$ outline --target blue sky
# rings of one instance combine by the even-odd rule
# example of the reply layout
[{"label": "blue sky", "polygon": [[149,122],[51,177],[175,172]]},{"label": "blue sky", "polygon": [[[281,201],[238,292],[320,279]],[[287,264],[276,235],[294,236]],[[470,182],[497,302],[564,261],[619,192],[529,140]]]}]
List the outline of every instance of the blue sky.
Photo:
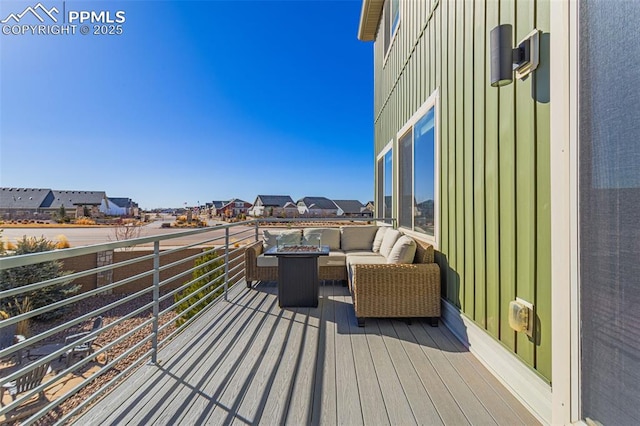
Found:
[{"label": "blue sky", "polygon": [[[41,0],[43,7],[59,9],[58,19],[72,11],[126,12],[121,35],[94,35],[95,24],[88,22],[90,33],[82,36],[79,22],[74,35],[0,35],[0,186],[105,191],[111,197],[133,197],[143,208],[175,207],[238,197],[253,203],[256,194],[291,195],[294,199],[311,196],[367,201],[373,198],[373,45],[356,40],[361,1],[165,1],[89,2]],[[0,20],[39,2],[4,2],[0,3]],[[39,24],[32,16],[24,16],[19,24]]]}]

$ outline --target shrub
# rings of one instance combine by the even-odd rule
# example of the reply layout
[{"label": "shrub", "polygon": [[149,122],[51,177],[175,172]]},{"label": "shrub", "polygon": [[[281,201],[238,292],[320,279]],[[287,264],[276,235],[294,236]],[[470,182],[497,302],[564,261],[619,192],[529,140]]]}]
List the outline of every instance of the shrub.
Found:
[{"label": "shrub", "polygon": [[204,298],[206,300],[176,320],[176,326],[179,326],[194,316],[220,295],[224,291],[221,289],[215,292],[210,291],[223,284],[224,276],[223,259],[218,259],[218,255],[213,249],[195,260],[195,267],[202,266],[192,272],[192,281],[195,280],[192,284],[182,291],[177,293],[174,297],[176,303],[181,302],[176,308],[176,313],[179,314],[187,310],[193,305]]},{"label": "shrub", "polygon": [[75,220],[75,223],[79,225],[94,225],[96,224],[95,220],[92,219],[84,216],[81,217]]},{"label": "shrub", "polygon": [[[18,267],[0,271],[0,291],[12,289],[34,283],[64,276],[70,273],[62,271],[62,263],[58,261],[48,261],[42,263]],[[72,279],[36,290],[23,293],[14,299],[14,303],[10,303],[4,298],[0,303],[0,308],[13,316],[19,314],[19,306],[24,306],[26,297],[30,302],[30,307],[34,310],[49,305],[67,298],[78,291],[81,286],[72,284]],[[25,237],[17,241],[13,255],[18,255],[50,251],[56,249],[56,243],[43,238]],[[44,313],[34,318],[40,320],[48,320],[60,317],[68,310],[68,306]]]},{"label": "shrub", "polygon": [[56,237],[57,238],[56,249],[59,249],[70,248],[71,245],[70,244],[66,236],[61,234]]}]

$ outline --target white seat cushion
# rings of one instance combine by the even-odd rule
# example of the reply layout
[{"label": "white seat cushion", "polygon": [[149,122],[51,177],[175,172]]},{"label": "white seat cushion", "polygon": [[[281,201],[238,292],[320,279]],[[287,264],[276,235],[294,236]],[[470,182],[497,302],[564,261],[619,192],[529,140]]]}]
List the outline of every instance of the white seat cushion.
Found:
[{"label": "white seat cushion", "polygon": [[401,235],[400,231],[393,229],[389,229],[391,230],[386,231],[384,235],[380,249],[380,254],[387,258],[391,252],[392,249],[395,243]]},{"label": "white seat cushion", "polygon": [[371,250],[373,243],[373,241],[377,231],[378,226],[346,226],[341,228],[341,249],[345,251],[354,250]]},{"label": "white seat cushion", "polygon": [[318,256],[318,264],[320,267],[325,266],[339,266],[346,267],[346,255],[344,252],[337,250],[339,251],[330,251],[329,256]]},{"label": "white seat cushion", "polygon": [[417,243],[409,236],[403,235],[396,241],[390,253],[387,257],[387,263],[392,264],[408,264],[413,263],[415,255]]},{"label": "white seat cushion", "polygon": [[256,261],[258,267],[277,267],[278,265],[278,258],[275,256],[266,256],[262,254],[257,257],[257,263]]},{"label": "white seat cushion", "polygon": [[353,250],[346,252],[347,255],[358,256],[378,256],[381,254],[377,253],[372,252],[374,251],[362,250]]},{"label": "white seat cushion", "polygon": [[346,259],[347,264],[351,266],[355,264],[387,264],[387,259],[383,256],[379,254],[369,255],[363,255],[347,254]]}]

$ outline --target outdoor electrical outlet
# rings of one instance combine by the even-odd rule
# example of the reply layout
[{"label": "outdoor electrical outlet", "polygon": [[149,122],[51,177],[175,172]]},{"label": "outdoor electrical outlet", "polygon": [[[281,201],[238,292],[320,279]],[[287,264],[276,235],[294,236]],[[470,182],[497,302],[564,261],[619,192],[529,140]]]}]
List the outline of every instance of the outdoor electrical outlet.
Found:
[{"label": "outdoor electrical outlet", "polygon": [[509,324],[511,328],[518,332],[525,332],[529,337],[533,337],[533,328],[534,320],[533,305],[525,300],[516,297],[516,300],[509,303]]}]

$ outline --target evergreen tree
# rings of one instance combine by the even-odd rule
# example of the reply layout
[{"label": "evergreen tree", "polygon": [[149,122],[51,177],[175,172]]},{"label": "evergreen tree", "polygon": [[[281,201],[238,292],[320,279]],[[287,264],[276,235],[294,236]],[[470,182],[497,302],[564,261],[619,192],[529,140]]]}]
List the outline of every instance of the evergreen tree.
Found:
[{"label": "evergreen tree", "polygon": [[[208,299],[195,308],[191,310],[176,321],[177,326],[182,324],[202,310],[222,293],[222,289],[215,292],[210,291],[222,284],[224,279],[222,276],[224,274],[223,261],[222,259],[214,260],[218,258],[218,254],[214,251],[210,251],[195,260],[195,267],[205,265],[192,272],[192,277],[195,281],[188,287],[174,296],[175,303],[182,301],[177,307],[175,311],[179,314],[187,309],[202,299]],[[194,294],[187,298],[190,293]],[[196,290],[203,289],[200,291]]]},{"label": "evergreen tree", "polygon": [[[41,263],[18,267],[0,271],[0,291],[8,290],[43,281],[64,276],[72,273],[62,271],[63,264],[58,261],[48,261]],[[72,279],[32,291],[20,294],[12,300],[4,299],[0,302],[0,308],[13,316],[18,314],[17,305],[21,305],[26,297],[31,303],[32,309],[37,309],[62,300],[74,294],[79,290],[80,286],[72,284]],[[50,251],[56,249],[56,243],[43,238],[29,237],[25,236],[16,243],[16,248],[12,253],[6,252],[1,255],[20,255]],[[60,317],[70,308],[66,306],[39,315],[34,319],[47,320]]]}]

